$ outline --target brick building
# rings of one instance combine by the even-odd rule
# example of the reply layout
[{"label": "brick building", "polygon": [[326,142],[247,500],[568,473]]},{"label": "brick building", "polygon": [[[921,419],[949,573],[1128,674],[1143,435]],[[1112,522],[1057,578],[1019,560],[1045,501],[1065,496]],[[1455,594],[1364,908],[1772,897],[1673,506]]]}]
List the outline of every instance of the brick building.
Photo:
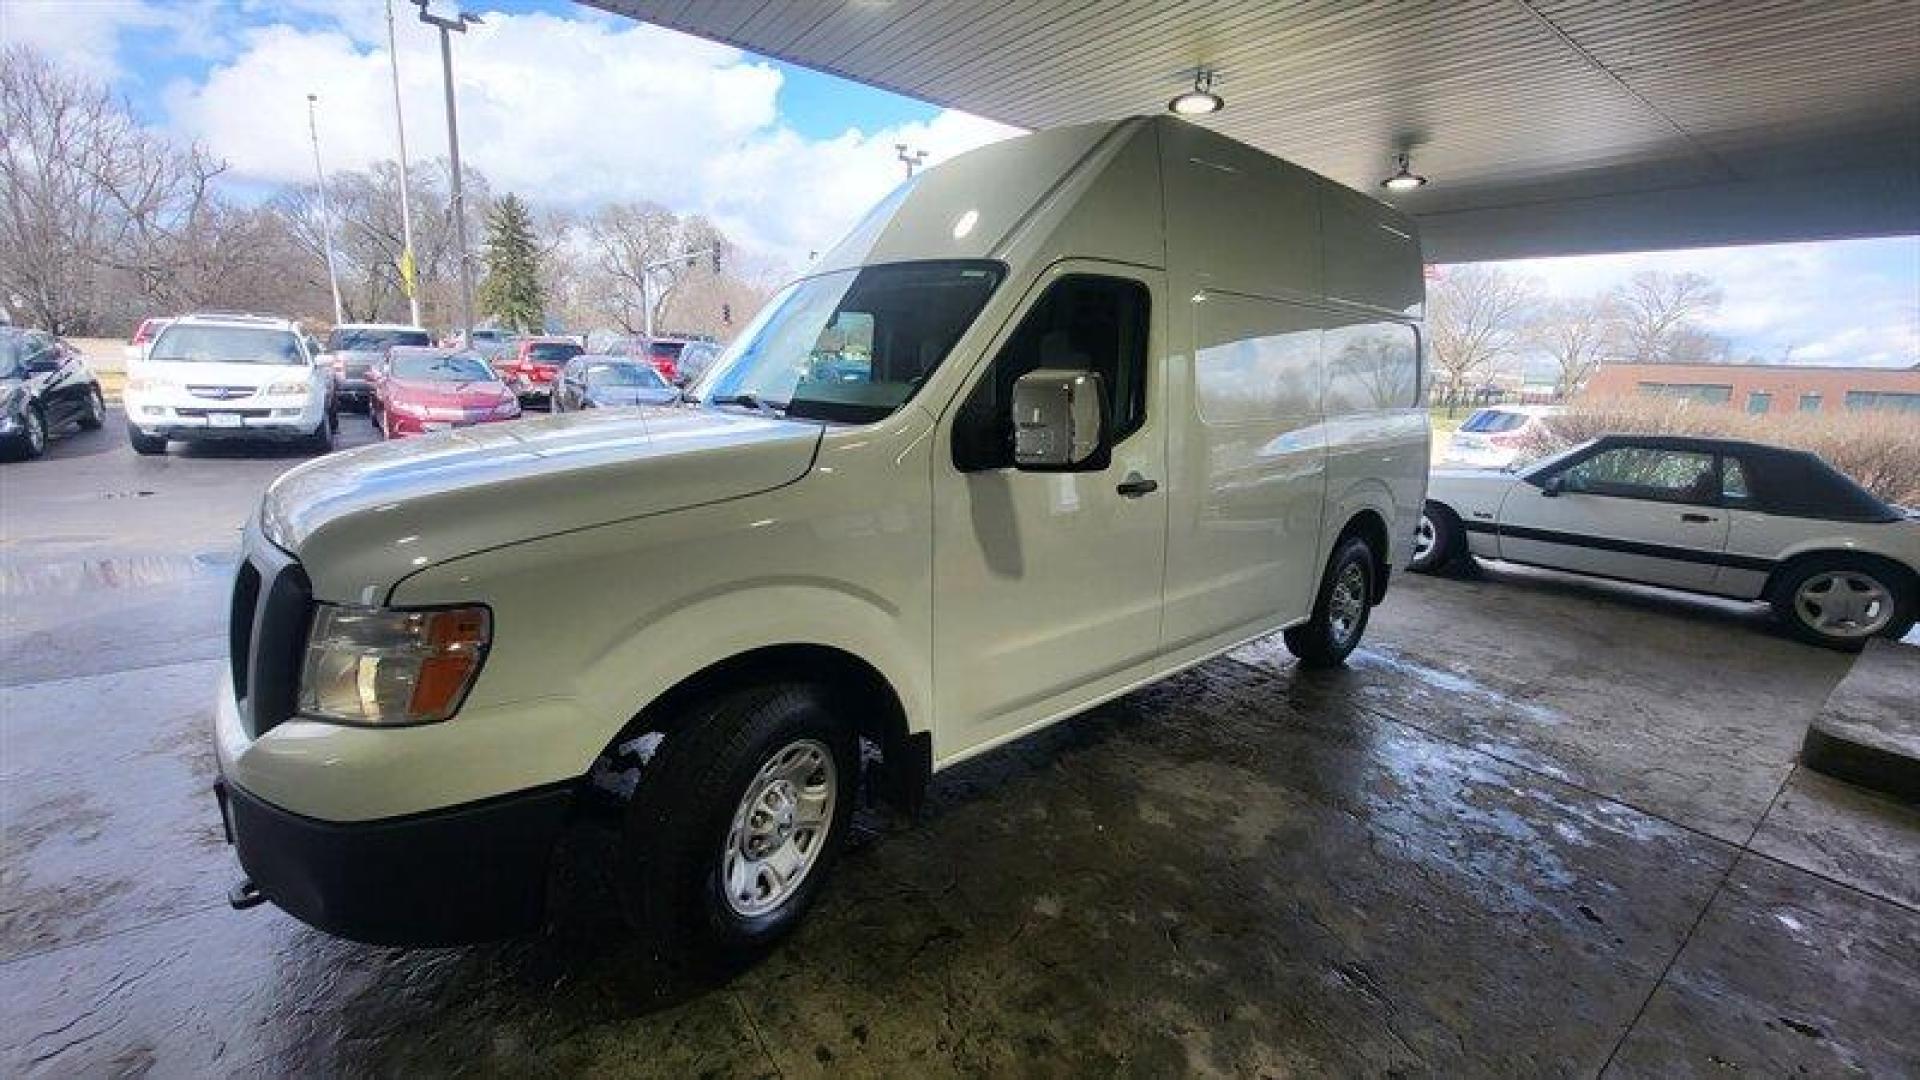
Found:
[{"label": "brick building", "polygon": [[1582,396],[1622,396],[1641,394],[1674,397],[1737,408],[1756,414],[1775,412],[1835,412],[1882,409],[1920,412],[1920,366],[1901,369],[1729,364],[1611,364],[1602,366],[1582,389]]}]

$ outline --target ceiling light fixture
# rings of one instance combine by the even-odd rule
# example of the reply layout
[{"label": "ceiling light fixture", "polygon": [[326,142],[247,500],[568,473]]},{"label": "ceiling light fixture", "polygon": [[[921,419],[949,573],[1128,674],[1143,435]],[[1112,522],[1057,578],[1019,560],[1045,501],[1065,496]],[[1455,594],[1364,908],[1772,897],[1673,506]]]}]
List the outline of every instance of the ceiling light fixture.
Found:
[{"label": "ceiling light fixture", "polygon": [[1219,111],[1225,107],[1224,99],[1211,91],[1214,79],[1214,72],[1206,67],[1195,71],[1193,89],[1177,96],[1168,103],[1168,109],[1177,115],[1190,117],[1205,116]]},{"label": "ceiling light fixture", "polygon": [[1429,180],[1425,176],[1413,173],[1410,168],[1410,158],[1408,153],[1402,152],[1396,156],[1397,171],[1382,182],[1382,186],[1392,191],[1401,192],[1413,191],[1427,184]]}]

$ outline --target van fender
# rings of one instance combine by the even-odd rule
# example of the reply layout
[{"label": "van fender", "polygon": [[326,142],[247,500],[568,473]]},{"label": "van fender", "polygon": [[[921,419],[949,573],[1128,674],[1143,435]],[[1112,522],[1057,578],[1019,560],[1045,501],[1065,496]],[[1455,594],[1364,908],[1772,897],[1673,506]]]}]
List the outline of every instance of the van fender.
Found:
[{"label": "van fender", "polygon": [[1320,561],[1329,557],[1335,540],[1359,514],[1370,511],[1379,517],[1386,529],[1389,550],[1379,553],[1386,567],[1404,567],[1411,558],[1413,534],[1418,525],[1419,506],[1408,508],[1398,505],[1389,486],[1377,477],[1355,478],[1338,492],[1329,490],[1320,546]]},{"label": "van fender", "polygon": [[852,583],[820,578],[784,577],[745,580],[705,594],[693,594],[630,625],[607,650],[583,664],[574,685],[582,709],[603,727],[592,742],[594,754],[649,705],[686,680],[722,661],[759,649],[785,645],[810,645],[837,649],[865,661],[884,678],[900,701],[909,734],[928,731],[931,723],[931,677],[920,657],[929,655],[931,627],[924,617],[910,620],[885,599]]}]

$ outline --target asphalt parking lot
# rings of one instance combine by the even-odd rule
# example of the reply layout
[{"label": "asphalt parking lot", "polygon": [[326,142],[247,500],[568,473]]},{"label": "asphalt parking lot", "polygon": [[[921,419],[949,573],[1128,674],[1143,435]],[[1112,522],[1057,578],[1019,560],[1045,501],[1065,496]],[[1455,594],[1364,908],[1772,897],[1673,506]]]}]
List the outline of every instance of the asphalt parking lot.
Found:
[{"label": "asphalt parking lot", "polygon": [[[423,1073],[715,1076],[1096,1074],[1638,1076],[1920,1074],[1920,812],[1796,768],[1800,735],[1850,659],[1787,640],[1756,609],[1544,574],[1499,570],[1469,581],[1399,577],[1348,671],[1301,673],[1276,643],[1261,642],[947,773],[921,817],[872,816],[803,930],[766,963],[718,986],[670,986],[584,898],[544,937],[464,950],[384,950],[330,940],[268,907],[234,913],[223,898],[237,874],[209,794],[214,762],[203,728],[219,662],[234,534],[266,482],[300,455],[236,449],[135,458],[117,414],[106,430],[57,441],[43,461],[0,467],[0,1064],[5,1075]],[[372,438],[363,418],[345,417],[346,445]]]}]

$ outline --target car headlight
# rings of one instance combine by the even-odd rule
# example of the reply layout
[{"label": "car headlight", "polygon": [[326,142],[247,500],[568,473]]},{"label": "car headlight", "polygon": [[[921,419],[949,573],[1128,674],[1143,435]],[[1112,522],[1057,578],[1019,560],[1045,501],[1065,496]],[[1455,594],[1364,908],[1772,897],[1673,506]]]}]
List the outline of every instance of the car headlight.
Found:
[{"label": "car headlight", "polygon": [[496,405],[493,411],[493,415],[500,418],[513,418],[521,415],[521,408],[516,400],[505,400]]},{"label": "car headlight", "polygon": [[490,611],[480,606],[426,610],[413,610],[319,605],[313,617],[299,686],[298,711],[305,718],[346,724],[378,726],[427,724],[448,720],[460,706],[484,660],[491,636]]},{"label": "car headlight", "polygon": [[269,396],[284,395],[305,394],[308,389],[308,383],[304,380],[284,380],[273,383],[266,387],[264,393]]},{"label": "car headlight", "polygon": [[125,390],[135,392],[157,391],[171,389],[176,386],[173,380],[155,376],[133,376],[126,379]]}]

